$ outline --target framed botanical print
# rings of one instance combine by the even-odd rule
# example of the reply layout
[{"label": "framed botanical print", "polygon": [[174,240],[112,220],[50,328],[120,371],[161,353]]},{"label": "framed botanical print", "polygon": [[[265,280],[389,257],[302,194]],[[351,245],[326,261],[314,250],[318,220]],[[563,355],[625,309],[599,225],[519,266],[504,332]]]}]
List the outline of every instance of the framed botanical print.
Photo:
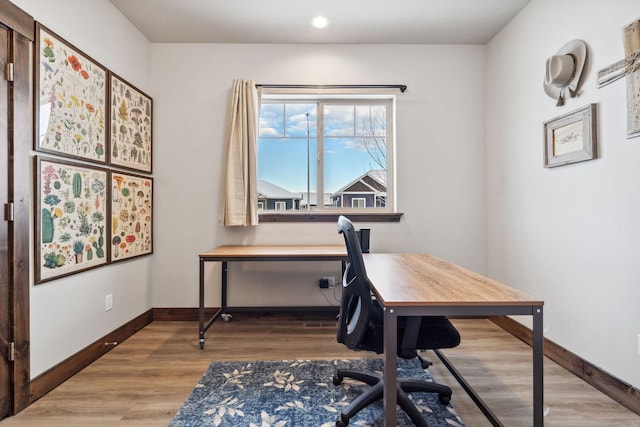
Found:
[{"label": "framed botanical print", "polygon": [[36,185],[37,203],[35,225],[36,246],[35,265],[36,283],[41,283],[102,265],[108,262],[107,242],[108,238],[107,219],[108,201],[107,170],[64,161],[36,157]]},{"label": "framed botanical print", "polygon": [[106,120],[107,85],[107,70],[78,49],[40,23],[36,23],[36,114],[36,122],[37,134],[35,140],[36,150],[99,163],[106,163],[107,145],[105,124]]},{"label": "framed botanical print", "polygon": [[152,178],[113,171],[110,173],[111,197],[111,239],[109,243],[111,258],[111,262],[115,262],[152,253],[152,230],[153,182]]},{"label": "framed botanical print", "polygon": [[110,164],[117,166],[149,173],[152,171],[152,98],[110,71]]}]

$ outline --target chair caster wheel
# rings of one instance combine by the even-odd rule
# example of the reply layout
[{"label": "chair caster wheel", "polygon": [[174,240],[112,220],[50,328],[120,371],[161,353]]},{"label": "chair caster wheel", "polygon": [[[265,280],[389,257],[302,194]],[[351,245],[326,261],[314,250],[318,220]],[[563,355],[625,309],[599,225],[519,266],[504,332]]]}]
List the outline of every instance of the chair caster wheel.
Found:
[{"label": "chair caster wheel", "polygon": [[337,386],[341,384],[343,379],[344,378],[340,377],[336,374],[335,373],[332,380],[334,385]]},{"label": "chair caster wheel", "polygon": [[439,402],[443,405],[447,405],[450,403],[451,397],[452,396],[446,395],[439,395],[438,398],[439,398]]},{"label": "chair caster wheel", "polygon": [[417,356],[417,357],[421,365],[422,369],[427,369],[433,364],[432,362],[428,360],[423,358],[419,353]]},{"label": "chair caster wheel", "polygon": [[349,424],[349,420],[347,418],[346,422],[345,419],[344,421],[341,414],[338,419],[336,421],[336,427],[345,427]]}]

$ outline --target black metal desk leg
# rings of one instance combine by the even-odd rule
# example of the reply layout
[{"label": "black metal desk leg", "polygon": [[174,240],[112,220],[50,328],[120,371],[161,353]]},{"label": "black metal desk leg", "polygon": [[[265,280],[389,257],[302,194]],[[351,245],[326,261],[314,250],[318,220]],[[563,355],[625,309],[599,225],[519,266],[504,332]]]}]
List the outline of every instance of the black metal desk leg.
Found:
[{"label": "black metal desk leg", "polygon": [[221,316],[225,321],[229,321],[232,316],[226,312],[227,304],[227,295],[228,273],[228,265],[227,261],[222,261],[221,272]]},{"label": "black metal desk leg", "polygon": [[394,309],[384,307],[384,390],[383,394],[384,404],[384,418],[386,427],[395,427],[397,422],[397,316]]},{"label": "black metal desk leg", "polygon": [[204,308],[204,260],[200,257],[199,266],[199,342],[201,351],[204,347],[205,341],[205,335],[204,315],[205,317]]},{"label": "black metal desk leg", "polygon": [[543,374],[543,366],[544,354],[543,347],[544,343],[543,334],[543,310],[542,306],[534,307],[533,320],[533,418],[535,427],[542,427],[544,423]]}]

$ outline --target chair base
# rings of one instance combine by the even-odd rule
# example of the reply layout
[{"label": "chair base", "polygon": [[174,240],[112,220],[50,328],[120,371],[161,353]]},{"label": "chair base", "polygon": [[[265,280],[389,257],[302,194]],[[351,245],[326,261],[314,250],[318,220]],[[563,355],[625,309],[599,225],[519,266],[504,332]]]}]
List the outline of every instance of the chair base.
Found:
[{"label": "chair base", "polygon": [[[335,386],[340,385],[345,377],[355,379],[372,386],[350,403],[348,407],[341,412],[336,422],[336,427],[346,427],[349,423],[350,419],[367,406],[383,398],[383,377],[379,375],[359,371],[344,369],[338,369],[332,380]],[[398,378],[397,399],[398,404],[417,427],[428,427],[428,425],[414,404],[408,397],[407,393],[418,392],[437,393],[441,404],[445,405],[450,402],[452,392],[450,388],[441,384],[408,378]]]}]

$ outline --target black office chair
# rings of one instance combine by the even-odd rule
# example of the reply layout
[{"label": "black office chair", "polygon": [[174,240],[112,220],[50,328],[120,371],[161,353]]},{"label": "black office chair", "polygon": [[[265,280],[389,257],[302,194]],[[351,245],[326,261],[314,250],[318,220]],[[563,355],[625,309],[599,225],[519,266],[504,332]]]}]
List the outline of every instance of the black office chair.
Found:
[{"label": "black office chair", "polygon": [[[340,216],[338,222],[338,230],[344,237],[348,255],[348,263],[344,273],[338,327],[337,340],[351,349],[373,351],[379,354],[383,352],[383,312],[371,291],[371,284],[367,276],[360,246],[353,224],[345,216]],[[460,334],[445,316],[424,316],[422,317],[398,317],[398,356],[405,359],[418,357],[417,350],[448,348],[456,347],[460,341]],[[339,369],[334,376],[333,383],[338,386],[345,377],[356,379],[372,386],[354,400],[339,416],[335,426],[342,427],[347,426],[351,418],[367,406],[383,397],[383,379],[380,375],[345,369]],[[406,393],[415,392],[437,393],[441,404],[448,404],[452,393],[449,387],[435,383],[407,378],[398,378],[397,402],[417,427],[428,425]],[[424,368],[429,363],[421,360]]]}]

